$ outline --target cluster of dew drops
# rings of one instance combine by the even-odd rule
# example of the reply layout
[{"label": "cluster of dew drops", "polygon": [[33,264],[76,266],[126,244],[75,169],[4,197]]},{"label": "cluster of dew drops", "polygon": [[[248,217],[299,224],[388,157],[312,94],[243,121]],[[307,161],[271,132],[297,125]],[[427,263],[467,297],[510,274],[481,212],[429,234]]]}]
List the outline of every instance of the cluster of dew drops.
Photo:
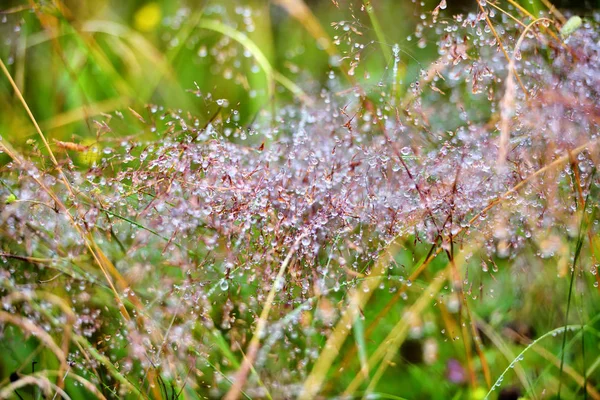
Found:
[{"label": "cluster of dew drops", "polygon": [[[248,335],[272,287],[277,294],[255,368],[281,371],[265,378],[273,388],[301,383],[319,352],[321,339],[329,333],[340,315],[342,294],[357,286],[393,241],[405,238],[427,244],[442,243],[453,237],[466,241],[473,235],[484,241],[482,259],[520,257],[520,250],[535,242],[541,258],[550,257],[561,248],[556,232],[576,233],[577,207],[568,189],[575,164],[579,181],[589,184],[597,158],[592,151],[575,155],[576,164],[567,163],[505,199],[502,207],[481,213],[491,201],[570,150],[597,139],[598,117],[593,109],[600,93],[600,35],[587,23],[560,47],[535,27],[522,44],[515,66],[526,90],[515,94],[507,169],[496,169],[500,126],[497,117],[504,94],[508,63],[486,21],[487,12],[507,48],[513,47],[523,27],[480,0],[483,12],[444,17],[445,0],[432,12],[424,12],[414,35],[421,47],[437,43],[437,58],[422,69],[400,97],[393,86],[406,55],[400,44],[391,46],[393,59],[380,83],[368,88],[368,101],[359,95],[361,90],[337,91],[347,83],[334,67],[325,88],[313,95],[315,105],[296,103],[263,113],[249,125],[240,123],[240,113],[224,98],[215,99],[197,87],[190,91],[220,110],[218,119],[153,104],[135,112],[143,133],[155,134],[155,140],[109,134],[127,117],[125,111],[97,121],[110,140],[100,141],[93,160],[86,169],[68,160],[62,170],[78,194],[69,196],[57,174],[31,161],[7,164],[0,193],[3,199],[12,193],[18,201],[4,206],[0,212],[1,234],[12,252],[51,260],[25,268],[2,256],[3,294],[19,291],[34,297],[33,291],[61,286],[77,313],[74,331],[94,344],[122,372],[143,380],[144,370],[154,365],[174,377],[183,373],[171,360],[216,360],[224,372],[235,368],[218,353],[206,332],[220,332],[233,347]],[[144,327],[116,319],[116,308],[92,301],[95,295],[110,296],[102,275],[81,265],[92,264],[80,231],[93,231],[95,239],[130,286],[119,300],[127,305],[136,296],[143,306]],[[344,32],[333,39],[344,55],[337,66],[345,66],[350,76],[361,69],[362,51],[373,44],[362,36],[363,26],[357,21],[339,21],[333,28]],[[195,35],[190,45],[198,47],[198,56],[216,59],[214,73],[233,78],[238,56],[251,57],[241,46],[224,37],[208,50]],[[25,314],[49,331],[59,334],[64,318],[47,311],[52,307],[40,300],[41,307],[5,301],[3,309]],[[410,286],[410,267],[390,261],[390,279],[378,286],[385,294]],[[83,375],[99,365],[76,351],[69,355]],[[248,33],[255,27],[251,8],[235,9]],[[35,181],[41,181],[67,205],[71,219]],[[157,343],[152,331],[169,329],[163,343]],[[290,260],[284,279],[275,278],[286,257]],[[183,11],[168,21],[175,28],[187,14]],[[212,387],[221,388],[224,377],[214,373]],[[597,181],[582,188],[585,194],[597,186]],[[211,18],[223,11],[214,7],[209,10]],[[128,348],[127,355],[116,355],[120,348]],[[212,365],[197,361],[204,371]],[[273,356],[283,351],[285,359]]]}]

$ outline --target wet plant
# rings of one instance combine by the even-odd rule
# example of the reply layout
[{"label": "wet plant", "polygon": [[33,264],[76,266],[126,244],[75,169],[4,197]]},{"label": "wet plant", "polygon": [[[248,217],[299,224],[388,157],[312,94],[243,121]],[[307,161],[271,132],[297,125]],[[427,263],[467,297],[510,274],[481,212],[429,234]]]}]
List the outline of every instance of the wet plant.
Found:
[{"label": "wet plant", "polygon": [[[0,363],[0,398],[43,394],[48,397],[96,398],[501,398],[505,392],[528,398],[600,398],[600,358],[598,193],[600,64],[599,15],[571,20],[552,7],[535,14],[519,2],[478,1],[469,14],[451,14],[445,0],[435,5],[413,3],[414,31],[401,41],[390,40],[377,4],[367,1],[327,4],[341,16],[325,28],[304,2],[288,0],[266,7],[210,2],[199,10],[181,7],[163,19],[160,37],[166,49],[162,53],[142,35],[127,27],[90,20],[75,25],[66,6],[33,3],[4,10],[4,23],[12,28],[8,43],[21,43],[38,27],[37,42],[49,41],[67,64],[85,59],[97,73],[108,74],[117,96],[112,102],[88,101],[68,118],[82,118],[82,134],[51,135],[52,127],[62,126],[65,114],[40,124],[14,58],[3,57],[0,65],[12,108],[26,116],[36,135],[21,141],[18,131],[1,131],[0,201],[0,332],[4,352]],[[280,64],[252,35],[266,14],[286,13],[314,42],[329,62],[325,76],[311,76],[311,65],[297,65],[302,44],[288,50]],[[199,66],[208,58],[213,79],[190,79],[184,89],[173,83],[178,56],[187,51]],[[139,98],[113,54],[124,64],[143,65],[141,55],[154,62]],[[158,95],[162,87],[172,84],[174,106]],[[233,81],[229,94],[214,82]],[[157,10],[143,7],[147,19]],[[86,86],[72,83],[86,97]]]}]

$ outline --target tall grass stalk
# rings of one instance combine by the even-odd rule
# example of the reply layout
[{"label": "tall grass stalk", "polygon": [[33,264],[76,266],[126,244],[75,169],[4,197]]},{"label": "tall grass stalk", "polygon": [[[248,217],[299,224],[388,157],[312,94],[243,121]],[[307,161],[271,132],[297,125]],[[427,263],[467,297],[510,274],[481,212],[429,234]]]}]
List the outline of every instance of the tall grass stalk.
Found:
[{"label": "tall grass stalk", "polygon": [[[567,304],[565,316],[565,321],[568,322],[569,313],[571,304],[573,288],[577,269],[578,261],[580,257],[584,241],[587,222],[586,211],[589,200],[589,194],[595,173],[595,170],[593,170],[590,181],[590,187],[588,187],[588,193],[582,206],[581,213],[581,218],[573,260],[571,268],[571,272],[567,300]],[[562,348],[558,392],[558,399],[560,400],[561,396],[562,379],[564,363],[566,342],[566,330],[563,334]],[[585,396],[587,396],[587,377],[584,372],[584,388]],[[584,351],[583,342],[583,331],[582,334],[582,352]],[[575,194],[579,191],[576,186],[575,189]],[[573,184],[580,186],[574,180]],[[582,331],[583,329],[584,325],[582,325]],[[584,366],[585,364],[585,357],[584,359]]]}]

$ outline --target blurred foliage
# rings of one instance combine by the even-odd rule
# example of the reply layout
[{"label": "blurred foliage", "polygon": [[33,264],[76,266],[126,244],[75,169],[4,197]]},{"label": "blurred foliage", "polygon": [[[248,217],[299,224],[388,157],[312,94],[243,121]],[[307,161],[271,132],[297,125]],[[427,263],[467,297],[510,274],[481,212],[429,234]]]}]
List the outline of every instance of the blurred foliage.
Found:
[{"label": "blurred foliage", "polygon": [[[382,38],[378,38],[366,13],[357,12],[363,5],[361,1],[341,1],[336,8],[331,0],[309,1],[309,16],[294,12],[303,2],[254,0],[210,1],[118,1],[114,0],[78,1],[10,1],[2,2],[0,33],[4,43],[0,48],[0,57],[5,60],[41,126],[49,137],[64,140],[96,136],[91,120],[94,116],[129,106],[138,109],[148,103],[164,104],[210,118],[217,110],[190,92],[210,93],[214,99],[225,97],[239,110],[242,123],[252,121],[260,111],[271,107],[265,75],[251,57],[210,52],[221,44],[224,49],[230,40],[219,33],[197,27],[203,18],[225,18],[223,22],[233,27],[246,28],[244,20],[250,11],[257,22],[246,34],[260,49],[272,67],[309,92],[318,92],[319,87],[327,87],[329,71],[336,71],[344,44],[328,51],[313,37],[315,25],[332,38],[337,33],[331,22],[357,19],[366,49],[362,52],[360,70],[355,74],[356,82],[368,91],[376,88],[377,80],[386,77],[386,69],[391,68],[391,60],[379,49],[399,44],[402,50],[401,63],[408,82],[435,56],[435,46],[421,47],[414,38],[414,31],[423,9],[433,9],[436,4],[431,0],[417,6],[414,1],[382,0],[373,3],[374,12],[384,30]],[[21,144],[33,136],[33,130],[5,80],[0,80],[0,131],[13,133]],[[476,11],[476,3],[462,0],[448,2],[449,12]],[[534,13],[543,8],[539,0],[526,1],[525,7]],[[290,101],[291,95],[279,86],[275,94],[278,100]]]}]

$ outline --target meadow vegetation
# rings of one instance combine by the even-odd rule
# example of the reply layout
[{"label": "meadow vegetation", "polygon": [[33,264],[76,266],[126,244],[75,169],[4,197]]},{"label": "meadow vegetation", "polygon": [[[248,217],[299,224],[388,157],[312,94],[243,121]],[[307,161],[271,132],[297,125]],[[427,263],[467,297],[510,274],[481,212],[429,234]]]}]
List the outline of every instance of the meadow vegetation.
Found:
[{"label": "meadow vegetation", "polygon": [[0,18],[0,398],[142,399],[323,399],[600,399],[600,259],[599,192],[600,13],[575,14],[542,0],[478,0],[458,7],[450,2],[328,0],[91,2],[30,0],[1,3]]}]

